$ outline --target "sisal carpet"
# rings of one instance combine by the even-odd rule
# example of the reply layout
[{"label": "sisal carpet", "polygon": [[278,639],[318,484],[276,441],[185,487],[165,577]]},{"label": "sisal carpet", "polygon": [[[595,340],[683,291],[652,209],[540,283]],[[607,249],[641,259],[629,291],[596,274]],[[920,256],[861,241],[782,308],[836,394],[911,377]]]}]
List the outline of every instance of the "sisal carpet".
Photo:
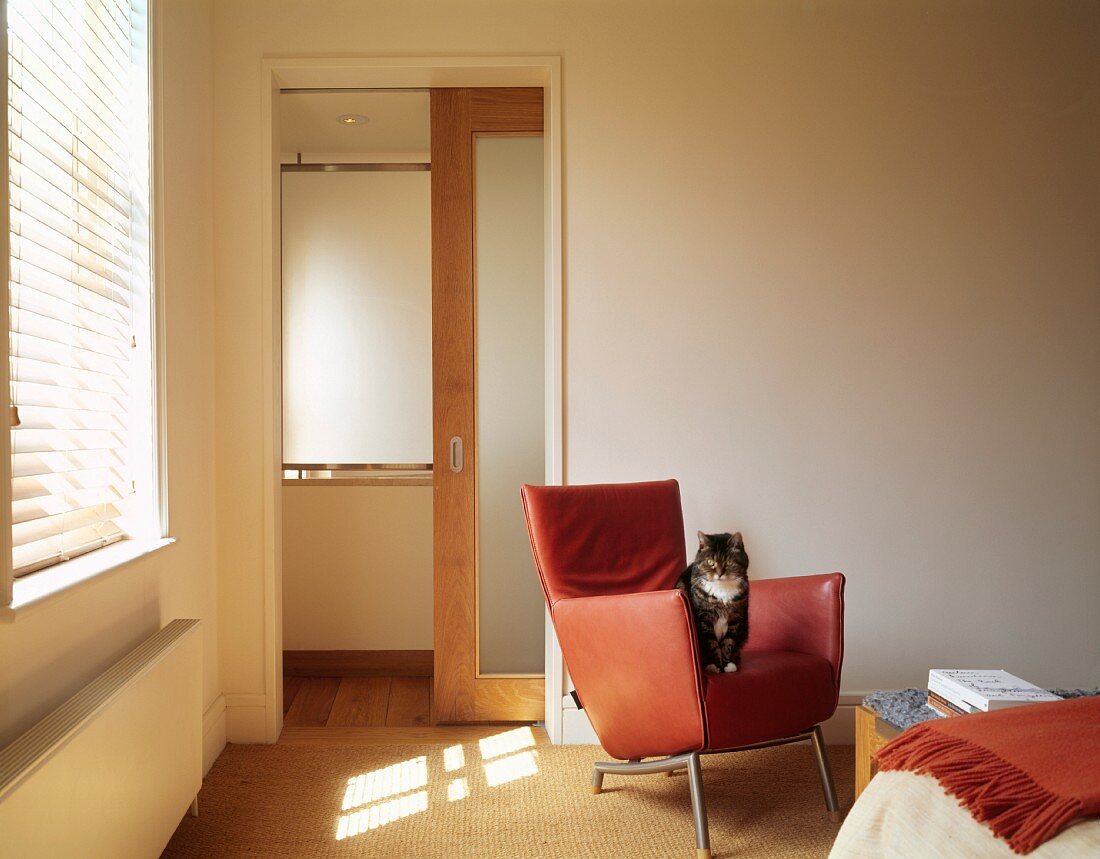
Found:
[{"label": "sisal carpet", "polygon": [[[163,857],[488,857],[694,857],[694,839],[686,774],[606,778],[604,794],[592,795],[588,790],[592,760],[607,758],[597,746],[534,746],[521,731],[502,736],[496,747],[479,744],[371,747],[228,746],[205,780],[200,797],[200,818],[184,818]],[[840,825],[828,822],[812,751],[807,744],[703,758],[712,847],[715,857],[826,857]],[[843,811],[850,807],[853,785],[853,754],[851,746],[832,747],[830,756]]]}]

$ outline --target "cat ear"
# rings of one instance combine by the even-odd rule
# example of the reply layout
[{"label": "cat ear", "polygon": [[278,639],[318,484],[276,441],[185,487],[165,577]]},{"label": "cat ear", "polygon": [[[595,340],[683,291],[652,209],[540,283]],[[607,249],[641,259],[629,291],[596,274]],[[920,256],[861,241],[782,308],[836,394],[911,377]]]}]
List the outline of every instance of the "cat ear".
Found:
[{"label": "cat ear", "polygon": [[744,544],[743,538],[741,532],[738,531],[733,534],[731,538],[731,543],[735,546],[743,548]]},{"label": "cat ear", "polygon": [[706,534],[702,531],[698,531],[697,534],[699,541],[700,548],[703,548],[709,545],[709,541]]}]

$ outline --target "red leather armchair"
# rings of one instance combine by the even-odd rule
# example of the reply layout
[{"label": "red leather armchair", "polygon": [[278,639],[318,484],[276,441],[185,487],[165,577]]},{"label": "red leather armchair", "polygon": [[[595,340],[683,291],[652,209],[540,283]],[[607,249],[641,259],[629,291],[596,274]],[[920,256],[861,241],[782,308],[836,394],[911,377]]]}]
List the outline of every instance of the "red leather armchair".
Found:
[{"label": "red leather armchair", "polygon": [[749,635],[738,672],[715,674],[701,671],[691,610],[685,594],[674,586],[687,563],[678,483],[671,481],[609,485],[522,487],[522,496],[536,566],[573,684],[605,751],[620,762],[596,762],[592,790],[599,794],[605,773],[632,775],[688,769],[699,859],[710,859],[710,848],[699,755],[810,740],[814,746],[828,810],[835,820],[839,811],[819,724],[834,714],[838,700],[843,647],[843,575],[835,574],[753,581],[750,586]]}]

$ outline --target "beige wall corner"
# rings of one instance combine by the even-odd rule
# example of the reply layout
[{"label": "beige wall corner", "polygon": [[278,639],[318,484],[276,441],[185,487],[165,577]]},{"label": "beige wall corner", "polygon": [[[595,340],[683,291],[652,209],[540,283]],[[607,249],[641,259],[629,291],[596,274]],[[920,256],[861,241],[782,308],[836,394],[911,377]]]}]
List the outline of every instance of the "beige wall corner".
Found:
[{"label": "beige wall corner", "polygon": [[219,695],[207,709],[203,717],[203,773],[205,777],[226,745],[227,730],[226,705],[225,696]]},{"label": "beige wall corner", "polygon": [[[834,745],[855,745],[855,711],[861,698],[846,695],[841,697],[841,702],[833,716],[822,725],[823,736],[827,744]],[[853,699],[857,703],[849,703]]]}]

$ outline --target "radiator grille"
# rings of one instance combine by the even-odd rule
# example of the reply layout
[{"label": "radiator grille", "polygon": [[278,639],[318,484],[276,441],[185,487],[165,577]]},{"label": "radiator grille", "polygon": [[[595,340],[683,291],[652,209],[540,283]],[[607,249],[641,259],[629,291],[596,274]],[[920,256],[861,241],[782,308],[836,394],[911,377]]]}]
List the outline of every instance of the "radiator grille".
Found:
[{"label": "radiator grille", "polygon": [[0,752],[0,801],[22,781],[50,758],[72,734],[103,710],[128,687],[158,663],[162,657],[173,649],[199,621],[195,619],[176,619],[149,638]]}]

